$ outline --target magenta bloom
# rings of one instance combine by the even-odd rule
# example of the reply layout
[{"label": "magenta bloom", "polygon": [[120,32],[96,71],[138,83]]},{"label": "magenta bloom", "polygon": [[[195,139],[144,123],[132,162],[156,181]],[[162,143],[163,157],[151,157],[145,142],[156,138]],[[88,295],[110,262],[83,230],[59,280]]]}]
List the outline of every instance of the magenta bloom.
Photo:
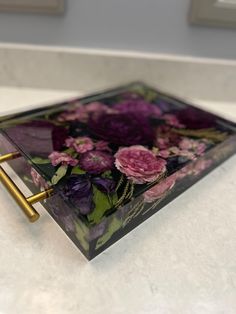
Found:
[{"label": "magenta bloom", "polygon": [[145,117],[131,114],[105,114],[101,115],[95,119],[91,119],[89,122],[89,129],[98,137],[104,140],[117,145],[128,146],[137,144],[141,144],[145,145],[152,144],[154,137],[154,133],[152,128],[149,122]]},{"label": "magenta bloom", "polygon": [[58,164],[65,165],[76,166],[78,164],[78,160],[77,160],[73,158],[69,155],[65,153],[61,153],[56,151],[53,151],[48,157],[51,161],[52,165],[55,166],[60,165]]},{"label": "magenta bloom", "polygon": [[169,191],[174,187],[176,179],[176,174],[173,174],[165,179],[159,183],[155,185],[144,193],[144,201],[148,203],[151,203],[163,197]]},{"label": "magenta bloom", "polygon": [[71,138],[66,139],[65,143],[67,147],[73,148],[76,152],[80,153],[84,153],[93,149],[94,148],[94,144],[92,140],[88,137],[81,137],[75,138],[69,137]]},{"label": "magenta bloom", "polygon": [[141,115],[145,117],[160,117],[161,113],[161,111],[158,107],[158,106],[148,102],[142,99],[138,99],[130,98],[130,99],[122,101],[122,102],[116,104],[113,108],[120,112],[121,113],[129,113]]},{"label": "magenta bloom", "polygon": [[105,152],[99,151],[89,151],[88,153],[82,154],[79,160],[79,164],[81,168],[89,173],[94,174],[99,174],[112,169],[114,165],[114,160],[113,156]]},{"label": "magenta bloom", "polygon": [[133,146],[126,148],[120,148],[115,156],[116,158],[115,164],[118,170],[126,175],[128,179],[129,179],[134,183],[139,184],[143,184],[148,182],[152,182],[158,179],[162,173],[166,171],[166,161],[162,159],[155,156],[153,152],[142,146],[138,145],[137,146]]}]

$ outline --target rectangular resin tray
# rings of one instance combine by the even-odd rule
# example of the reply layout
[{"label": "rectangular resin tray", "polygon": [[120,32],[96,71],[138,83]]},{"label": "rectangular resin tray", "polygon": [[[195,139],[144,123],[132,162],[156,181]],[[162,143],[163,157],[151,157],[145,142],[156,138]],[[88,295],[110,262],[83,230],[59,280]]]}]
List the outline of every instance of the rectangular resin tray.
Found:
[{"label": "rectangular resin tray", "polygon": [[0,118],[1,142],[1,155],[15,151],[19,152],[21,157],[8,162],[33,193],[49,189],[53,190],[52,195],[42,203],[53,218],[88,259],[92,259],[160,209],[233,154],[236,150],[236,124],[204,111],[162,93],[141,83],[136,83],[87,97],[72,100],[42,109],[38,109]]}]

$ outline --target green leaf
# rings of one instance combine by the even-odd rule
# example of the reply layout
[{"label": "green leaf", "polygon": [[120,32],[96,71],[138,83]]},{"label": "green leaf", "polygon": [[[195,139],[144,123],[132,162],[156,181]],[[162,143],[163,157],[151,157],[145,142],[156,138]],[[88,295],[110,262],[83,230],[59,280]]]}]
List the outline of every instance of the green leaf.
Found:
[{"label": "green leaf", "polygon": [[97,249],[104,245],[112,236],[112,235],[122,227],[122,221],[117,218],[118,217],[113,217],[110,223],[107,231],[103,236],[98,239],[96,245],[96,249]]},{"label": "green leaf", "polygon": [[87,239],[88,233],[88,231],[84,225],[83,227],[83,223],[77,222],[76,225],[76,236],[84,250],[87,251],[89,250],[89,243]]},{"label": "green leaf", "polygon": [[39,157],[35,157],[31,159],[31,162],[35,164],[48,164],[52,162],[48,159],[44,159]]},{"label": "green leaf", "polygon": [[132,88],[133,92],[135,92],[142,96],[143,97],[148,101],[151,102],[157,99],[158,95],[157,92],[156,92],[153,90],[141,85],[140,87],[139,85]]},{"label": "green leaf", "polygon": [[52,184],[55,185],[65,176],[68,168],[68,166],[63,165],[59,167],[54,175],[51,180]]},{"label": "green leaf", "polygon": [[77,154],[73,148],[69,148],[65,150],[62,152],[69,154],[67,155],[71,155],[71,156],[75,154],[76,156]]},{"label": "green leaf", "polygon": [[78,166],[77,166],[73,167],[73,168],[71,173],[74,174],[84,174],[87,172],[83,170]]},{"label": "green leaf", "polygon": [[108,178],[112,179],[112,172],[111,171],[108,171],[104,172],[101,176],[104,178]]},{"label": "green leaf", "polygon": [[102,218],[107,210],[111,208],[116,201],[117,199],[117,194],[115,193],[112,195],[108,197],[108,195],[99,191],[94,185],[93,187],[93,200],[95,204],[95,208],[93,212],[87,216],[89,217],[88,218],[91,223],[99,223]]},{"label": "green leaf", "polygon": [[158,96],[156,92],[151,90],[147,90],[146,94],[145,95],[145,99],[150,102],[151,102],[157,99]]}]

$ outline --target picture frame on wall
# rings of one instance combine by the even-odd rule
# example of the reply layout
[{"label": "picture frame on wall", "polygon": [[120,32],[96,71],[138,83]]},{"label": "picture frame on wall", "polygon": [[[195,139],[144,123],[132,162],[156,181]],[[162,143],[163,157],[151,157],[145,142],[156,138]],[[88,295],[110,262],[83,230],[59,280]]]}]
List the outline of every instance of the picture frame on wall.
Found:
[{"label": "picture frame on wall", "polygon": [[236,28],[236,0],[192,0],[189,19],[191,24],[198,25],[218,27]]},{"label": "picture frame on wall", "polygon": [[62,14],[64,11],[65,6],[64,2],[66,1],[62,0],[0,0],[0,12],[3,11],[3,12],[28,13],[50,14]]}]

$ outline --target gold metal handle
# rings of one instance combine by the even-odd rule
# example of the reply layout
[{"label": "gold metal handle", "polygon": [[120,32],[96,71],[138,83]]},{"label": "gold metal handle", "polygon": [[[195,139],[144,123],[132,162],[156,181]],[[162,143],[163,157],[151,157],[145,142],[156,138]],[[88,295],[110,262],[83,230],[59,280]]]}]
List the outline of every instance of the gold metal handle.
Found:
[{"label": "gold metal handle", "polygon": [[[51,196],[53,192],[52,188],[26,198],[23,194],[7,174],[4,169],[0,166],[0,180],[8,191],[12,196],[29,220],[30,222],[34,222],[38,220],[40,216],[38,212],[34,209],[32,205],[45,199]],[[1,156],[0,157],[0,163],[11,160],[21,157],[20,153],[16,152],[14,152]]]}]

